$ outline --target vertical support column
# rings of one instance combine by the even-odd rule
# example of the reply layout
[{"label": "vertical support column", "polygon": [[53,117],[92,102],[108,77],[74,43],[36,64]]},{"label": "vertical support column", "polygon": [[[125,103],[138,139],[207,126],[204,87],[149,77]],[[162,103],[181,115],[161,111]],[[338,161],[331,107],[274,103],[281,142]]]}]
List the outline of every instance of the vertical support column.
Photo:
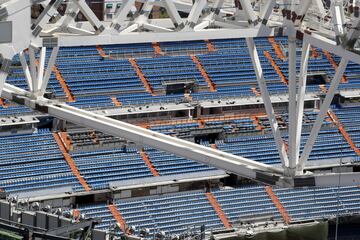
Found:
[{"label": "vertical support column", "polygon": [[[299,75],[298,90],[297,96],[296,113],[296,117],[295,138],[295,150],[295,159],[297,159],[297,163],[295,164],[298,164],[300,152],[301,138],[302,129],[303,117],[304,107],[304,103],[306,88],[307,73],[309,56],[310,52],[310,44],[306,42],[303,42],[301,60],[301,66]],[[297,169],[298,172],[301,169]]]},{"label": "vertical support column", "polygon": [[0,98],[7,78],[10,73],[10,68],[12,63],[12,59],[14,55],[14,53],[10,51],[7,51],[7,49],[1,49],[1,46],[0,49],[0,89]]},{"label": "vertical support column", "polygon": [[347,66],[348,62],[348,60],[344,58],[342,58],[333,80],[332,81],[327,93],[324,101],[321,107],[315,122],[313,126],[309,137],[307,141],[301,156],[299,160],[298,167],[298,171],[303,171],[306,161],[307,161],[312,149],[317,137],[322,125],[323,120],[326,115],[332,101],[341,79],[344,72]]},{"label": "vertical support column", "polygon": [[40,51],[40,56],[39,61],[37,75],[38,73],[36,80],[34,81],[38,83],[36,83],[36,88],[33,89],[33,90],[35,94],[39,94],[39,92],[43,82],[44,76],[45,63],[46,57],[46,47],[42,47]]},{"label": "vertical support column", "polygon": [[277,148],[279,153],[283,168],[288,166],[288,158],[285,145],[280,132],[273,108],[268,90],[266,84],[258,54],[253,38],[247,38],[246,40],[256,75],[261,94],[264,104],[266,112],[268,116],[274,137]]},{"label": "vertical support column", "polygon": [[29,56],[30,68],[30,72],[32,80],[32,91],[33,91],[39,87],[37,87],[37,83],[36,79],[37,77],[36,60],[35,55],[35,51],[30,45],[29,50]]},{"label": "vertical support column", "polygon": [[43,94],[44,94],[48,84],[53,68],[55,64],[59,49],[59,47],[54,47],[51,54],[50,58],[48,62],[46,71],[43,78],[43,81],[40,88],[40,95],[43,96]]},{"label": "vertical support column", "polygon": [[33,91],[33,80],[26,60],[24,51],[21,51],[19,55],[19,57],[23,70],[28,87],[31,92]]},{"label": "vertical support column", "polygon": [[288,86],[289,90],[289,103],[288,107],[289,115],[289,164],[288,175],[293,176],[295,175],[296,169],[297,156],[296,151],[296,131],[297,125],[296,116],[297,118],[296,109],[296,88],[297,83],[296,74],[297,74],[296,67],[297,56],[296,51],[296,35],[295,28],[292,26],[288,28],[289,33],[288,40],[288,44],[289,54],[288,58],[289,78]]}]

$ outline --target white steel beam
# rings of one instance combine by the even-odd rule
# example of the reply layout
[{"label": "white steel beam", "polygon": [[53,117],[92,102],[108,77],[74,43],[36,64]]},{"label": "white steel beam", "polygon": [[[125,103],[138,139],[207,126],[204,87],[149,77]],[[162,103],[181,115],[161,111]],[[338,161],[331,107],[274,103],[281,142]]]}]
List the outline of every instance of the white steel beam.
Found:
[{"label": "white steel beam", "polygon": [[287,27],[289,31],[288,42],[288,59],[289,79],[289,83],[288,87],[289,91],[289,103],[288,107],[289,117],[289,174],[295,175],[296,169],[297,155],[296,150],[297,143],[296,133],[297,125],[296,127],[297,119],[296,121],[297,114],[296,101],[297,95],[296,97],[297,81],[297,71],[296,66],[297,62],[296,45],[296,31],[294,26]]},{"label": "white steel beam", "polygon": [[330,7],[332,14],[332,20],[334,28],[335,33],[337,38],[337,42],[339,43],[341,42],[341,38],[344,36],[345,32],[344,26],[345,22],[344,10],[343,5],[343,1],[341,0],[332,0],[331,3],[331,9]]},{"label": "white steel beam", "polygon": [[274,7],[276,3],[276,1],[274,0],[268,0],[264,6],[262,9],[261,9],[259,18],[260,16],[261,23],[259,31],[260,34],[266,34],[266,32],[269,32],[269,28],[267,25],[270,17],[273,11]]},{"label": "white steel beam", "polygon": [[54,47],[51,53],[47,66],[40,89],[40,96],[44,96],[43,95],[45,92],[51,75],[53,68],[55,64],[59,49],[59,47]]},{"label": "white steel beam", "polygon": [[0,44],[0,97],[2,92],[8,75],[9,75],[10,71],[10,67],[12,63],[12,58],[13,60],[14,53],[10,52],[12,50],[6,49],[2,49]]},{"label": "white steel beam", "polygon": [[240,0],[241,5],[243,10],[245,14],[246,19],[247,19],[249,24],[252,25],[256,25],[257,23],[258,18],[255,14],[250,0]]},{"label": "white steel beam", "polygon": [[247,44],[256,76],[263,100],[266,112],[269,119],[270,124],[274,137],[275,141],[280,157],[283,167],[288,167],[289,162],[287,154],[285,145],[280,132],[273,107],[271,101],[263,73],[260,60],[258,54],[253,38],[246,38]]},{"label": "white steel beam", "polygon": [[77,5],[73,2],[68,2],[66,8],[66,10],[64,16],[57,21],[56,26],[53,30],[55,30],[58,28],[65,28],[69,26],[71,24],[75,22],[75,18],[78,14],[80,10]]},{"label": "white steel beam", "polygon": [[57,0],[53,2],[50,2],[35,21],[32,26],[33,34],[34,36],[38,36],[41,32],[44,27],[55,14],[58,13],[57,9],[63,1],[64,0]]},{"label": "white steel beam", "polygon": [[25,57],[25,52],[23,51],[19,53],[19,57],[23,70],[25,76],[25,80],[27,83],[28,87],[31,93],[33,90],[33,80],[30,71],[27,61]]},{"label": "white steel beam", "polygon": [[337,45],[335,41],[326,38],[317,34],[313,33],[311,35],[305,33],[304,36],[303,41],[309,43],[313,46],[315,46],[334,54],[345,59],[350,60],[355,63],[360,64],[360,54],[353,52],[343,48],[341,45]]},{"label": "white steel beam", "polygon": [[274,35],[274,29],[270,29],[269,33],[263,34],[258,33],[259,28],[245,28],[243,29],[216,29],[202,30],[191,32],[186,31],[182,32],[142,32],[126,33],[122,32],[121,34],[115,35],[102,34],[100,35],[72,36],[58,35],[57,40],[58,46],[62,47],[71,46],[88,46],[101,44],[104,45],[114,44],[137,43],[157,42],[174,41],[187,41],[203,39],[216,39],[233,38],[256,37],[265,37]]},{"label": "white steel beam", "polygon": [[40,50],[40,56],[38,66],[37,76],[37,80],[33,82],[36,82],[36,88],[33,89],[33,90],[35,94],[38,94],[40,90],[43,83],[44,75],[45,64],[46,56],[46,48],[44,47],[43,46]]},{"label": "white steel beam", "polygon": [[36,63],[35,52],[33,48],[31,47],[29,47],[29,51],[28,49],[29,55],[30,71],[31,79],[33,80],[32,83],[32,91],[34,91],[38,88],[37,81],[34,80],[37,79],[37,72]]},{"label": "white steel beam", "polygon": [[33,99],[28,97],[29,92],[9,84],[5,84],[2,96],[17,103],[25,105],[36,110],[41,111],[57,118],[62,119],[77,124],[95,129],[114,136],[122,137],[141,146],[149,146],[189,159],[208,165],[212,166],[258,181],[266,182],[272,184],[279,184],[283,186],[289,183],[282,178],[283,170],[275,167],[252,160],[207,147],[191,142],[173,137],[137,126],[97,114],[44,98]]},{"label": "white steel beam", "polygon": [[124,24],[126,19],[127,19],[127,15],[128,15],[131,9],[134,5],[135,4],[135,0],[124,0],[121,6],[116,12],[111,24],[111,28],[116,29],[114,30],[118,31],[122,30],[125,26],[126,28],[127,24]]},{"label": "white steel beam", "polygon": [[201,22],[194,27],[194,30],[198,30],[203,29],[209,26],[214,23],[216,23],[218,22],[214,20],[217,18],[215,17],[219,15],[221,7],[223,6],[224,2],[224,0],[216,0],[210,11],[211,11],[207,16],[203,18]]},{"label": "white steel beam", "polygon": [[310,136],[309,137],[305,145],[298,163],[298,170],[301,171],[304,169],[305,164],[308,159],[321,127],[324,119],[330,106],[341,79],[347,66],[348,62],[348,60],[344,58],[342,58],[333,80],[332,81],[330,87],[327,91],[326,96],[321,106],[315,122],[311,130]]},{"label": "white steel beam", "polygon": [[180,28],[180,29],[184,27],[183,21],[173,1],[174,0],[164,0],[162,1],[163,5],[167,11],[168,14],[174,24],[175,28]]},{"label": "white steel beam", "polygon": [[[294,151],[295,152],[294,159],[296,159],[296,165],[298,164],[300,153],[301,138],[303,118],[304,106],[304,100],[306,91],[306,87],[307,73],[309,59],[310,49],[311,45],[307,43],[303,43],[302,49],[301,62],[298,85],[297,99],[296,110],[296,122],[294,127],[295,129],[295,144],[293,152]],[[302,172],[298,169],[297,170],[298,172]]]},{"label": "white steel beam", "polygon": [[185,24],[184,29],[183,27],[182,31],[188,31],[194,28],[194,27],[198,21],[203,10],[207,4],[207,1],[205,0],[195,0],[195,3],[194,3],[186,21]]},{"label": "white steel beam", "polygon": [[4,87],[5,82],[9,73],[6,71],[4,71],[0,69],[0,97],[2,92],[2,91]]},{"label": "white steel beam", "polygon": [[103,25],[102,23],[97,17],[84,0],[73,0],[73,1],[77,6],[80,10],[80,11],[85,17],[92,25],[96,31],[96,33],[100,33],[105,30]]}]

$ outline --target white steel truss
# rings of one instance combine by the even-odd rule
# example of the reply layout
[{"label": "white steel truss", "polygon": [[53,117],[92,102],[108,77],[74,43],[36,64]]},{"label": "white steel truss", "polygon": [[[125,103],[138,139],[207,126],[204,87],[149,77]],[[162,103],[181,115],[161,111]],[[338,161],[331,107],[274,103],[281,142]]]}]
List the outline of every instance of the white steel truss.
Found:
[{"label": "white steel truss", "polygon": [[[128,139],[140,145],[148,145],[186,158],[217,167],[254,180],[281,186],[323,186],[337,184],[337,174],[315,174],[304,170],[316,138],[320,130],[323,120],[349,61],[360,64],[360,54],[354,50],[354,46],[360,35],[359,0],[351,1],[344,7],[345,1],[332,0],[328,20],[324,20],[322,16],[314,16],[314,11],[307,15],[309,8],[319,9],[319,15],[327,11],[321,0],[287,1],[266,0],[262,1],[241,0],[235,3],[224,0],[196,0],[192,3],[186,3],[175,0],[139,1],[143,3],[142,7],[133,13],[136,0],[123,0],[112,22],[103,22],[98,19],[84,0],[55,0],[51,1],[17,0],[6,0],[0,4],[0,91],[1,96],[16,102],[59,118]],[[60,47],[65,46],[83,46],[88,45],[193,40],[222,38],[246,38],[247,43],[259,86],[283,167],[278,168],[181,140],[82,110],[43,97],[53,67]],[[289,92],[289,151],[286,151],[285,143],[281,135],[271,102],[258,53],[253,38],[261,36],[271,36],[280,29],[288,36]],[[309,51],[312,46],[321,48],[342,58],[334,76],[304,149],[300,155],[300,148]],[[29,91],[26,91],[5,83],[10,70],[11,60],[18,53]],[[341,184],[360,184],[360,173],[347,173],[342,175]],[[169,18],[161,19],[153,19],[149,17],[155,5],[162,7],[167,11]],[[30,19],[30,7],[36,4],[42,4],[45,8],[38,18],[32,23]],[[297,39],[302,39],[301,70],[297,71]],[[75,18],[80,11],[88,21],[75,23]],[[61,4],[66,4],[67,8],[64,15],[59,17],[58,9]],[[182,18],[179,12],[180,6],[184,9],[184,3],[187,7],[187,18]],[[320,22],[316,29],[307,27],[310,21]],[[52,48],[52,53],[46,63],[46,48]],[[35,51],[39,51],[39,59],[35,59]],[[28,51],[29,61],[25,59],[25,51]],[[49,23],[50,19],[56,19],[55,23]]]}]

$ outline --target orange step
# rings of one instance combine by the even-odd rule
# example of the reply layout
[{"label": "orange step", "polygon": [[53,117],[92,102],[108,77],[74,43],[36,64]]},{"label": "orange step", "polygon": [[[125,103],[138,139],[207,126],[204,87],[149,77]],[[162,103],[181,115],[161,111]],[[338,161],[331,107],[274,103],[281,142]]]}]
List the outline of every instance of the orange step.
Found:
[{"label": "orange step", "polygon": [[145,163],[153,175],[153,176],[157,177],[155,176],[160,176],[160,175],[154,166],[149,158],[148,154],[146,152],[142,151],[141,150],[140,154]]},{"label": "orange step", "polygon": [[206,122],[204,119],[198,119],[197,121],[199,125],[200,130],[201,129],[205,128]]},{"label": "orange step", "polygon": [[88,185],[86,181],[82,176],[75,163],[65,146],[65,145],[60,136],[58,133],[53,133],[53,136],[57,144],[65,159],[73,173],[77,178],[80,183],[88,193],[91,189],[89,185]]},{"label": "orange step", "polygon": [[162,56],[166,54],[162,51],[162,50],[159,43],[158,42],[154,42],[153,41],[152,46],[156,55],[160,55]]},{"label": "orange step", "polygon": [[265,190],[276,207],[283,218],[284,222],[288,224],[291,222],[291,218],[285,208],[280,201],[273,191],[271,186],[267,186],[266,185]]},{"label": "orange step", "polygon": [[209,202],[212,206],[215,211],[220,219],[224,225],[225,228],[230,229],[232,228],[232,224],[229,222],[228,218],[225,213],[222,209],[216,198],[211,192],[208,192],[205,194]]},{"label": "orange step", "polygon": [[115,219],[120,226],[120,228],[124,233],[129,234],[128,230],[127,229],[127,225],[125,219],[124,219],[115,204],[110,204],[109,203],[108,208]]},{"label": "orange step", "polygon": [[215,144],[210,144],[210,147],[214,149],[218,149],[217,145]]},{"label": "orange step", "polygon": [[1,98],[0,99],[0,106],[2,106],[4,108],[8,108],[9,106],[5,101],[5,99]]},{"label": "orange step", "polygon": [[196,55],[190,55],[192,60],[197,66],[197,67],[201,74],[204,78],[206,82],[207,82],[210,89],[210,91],[214,92],[217,91],[216,88],[216,84],[212,81],[210,77],[204,68],[200,61]]},{"label": "orange step", "polygon": [[80,214],[80,210],[76,209],[73,209],[73,219],[77,219],[77,221],[79,217],[81,213]]},{"label": "orange step", "polygon": [[327,93],[327,89],[325,85],[321,84],[322,85],[319,85],[320,90],[324,93]]},{"label": "orange step", "polygon": [[104,58],[108,57],[106,54],[106,53],[103,48],[102,46],[98,45],[96,45],[96,48],[100,56]]},{"label": "orange step", "polygon": [[318,50],[314,47],[311,47],[311,57],[313,58],[317,58],[321,55],[316,51]]},{"label": "orange step", "polygon": [[[323,52],[326,57],[335,70],[335,72],[338,68],[338,65],[333,58],[330,53],[324,50],[323,51]],[[341,81],[343,83],[347,83],[348,81],[345,75],[343,75]]]},{"label": "orange step", "polygon": [[58,133],[67,151],[68,151],[72,150],[73,146],[73,145],[72,141],[67,133],[68,132],[60,132]]},{"label": "orange step", "polygon": [[276,42],[274,37],[268,37],[268,40],[269,42],[272,46],[277,56],[280,60],[285,61],[286,59],[286,58],[282,50],[281,51],[281,47],[276,43],[278,42]]},{"label": "orange step", "polygon": [[343,136],[343,137],[347,142],[351,148],[355,151],[358,156],[360,156],[360,150],[356,145],[351,138],[351,137],[347,132],[340,120],[338,119],[336,115],[333,111],[329,110],[327,113],[333,123],[336,125]]},{"label": "orange step", "polygon": [[145,76],[141,69],[137,63],[137,62],[134,58],[130,58],[128,59],[131,64],[136,72],[138,76],[142,82],[146,90],[153,95],[155,95],[152,87]]},{"label": "orange step", "polygon": [[274,60],[270,53],[268,51],[264,51],[264,54],[267,59],[268,59],[272,66],[279,76],[281,81],[285,84],[288,85],[288,81],[283,73],[280,68]]},{"label": "orange step", "polygon": [[257,96],[261,96],[261,93],[255,88],[251,88],[251,91]]},{"label": "orange step", "polygon": [[52,70],[54,73],[56,77],[56,78],[60,84],[67,98],[67,101],[70,102],[74,102],[76,101],[75,97],[72,93],[71,90],[68,85],[65,79],[64,79],[57,66],[55,65]]},{"label": "orange step", "polygon": [[89,134],[94,144],[95,142],[95,144],[99,143],[99,141],[98,137],[96,133],[93,129],[90,129],[89,132]]},{"label": "orange step", "polygon": [[217,50],[216,49],[212,42],[209,40],[205,40],[207,47],[209,52],[213,52]]},{"label": "orange step", "polygon": [[113,102],[116,107],[121,107],[122,105],[122,103],[115,97],[111,97],[112,102]]}]

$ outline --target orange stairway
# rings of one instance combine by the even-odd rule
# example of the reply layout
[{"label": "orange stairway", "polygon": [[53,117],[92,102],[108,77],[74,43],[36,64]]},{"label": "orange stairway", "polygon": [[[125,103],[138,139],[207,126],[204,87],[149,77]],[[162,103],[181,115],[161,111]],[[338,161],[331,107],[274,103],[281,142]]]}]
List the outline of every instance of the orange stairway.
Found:
[{"label": "orange stairway", "polygon": [[346,141],[347,141],[350,147],[355,151],[358,156],[360,156],[360,150],[353,141],[350,136],[345,129],[340,121],[337,117],[335,113],[330,110],[329,109],[328,113],[327,113],[331,120],[338,128],[341,133]]},{"label": "orange stairway", "polygon": [[86,181],[82,176],[75,163],[65,146],[65,145],[60,136],[58,133],[53,133],[53,136],[58,146],[69,166],[74,175],[75,175],[80,183],[88,193],[91,189],[89,185],[88,185]]},{"label": "orange stairway", "polygon": [[285,54],[284,56],[282,49],[281,51],[281,47],[276,43],[278,42],[276,42],[274,37],[269,37],[268,40],[269,42],[272,46],[277,56],[280,60],[285,61],[286,59]]},{"label": "orange stairway", "polygon": [[200,130],[201,129],[205,128],[206,124],[206,121],[203,119],[198,119],[197,121],[199,125]]},{"label": "orange stairway", "polygon": [[136,72],[138,76],[142,82],[146,90],[153,95],[155,95],[152,87],[145,76],[141,69],[137,63],[137,61],[133,58],[129,58],[129,61],[133,67]]},{"label": "orange stairway", "polygon": [[[323,51],[323,52],[326,57],[335,70],[335,72],[338,68],[338,65],[333,58],[330,53],[324,50]],[[345,75],[343,75],[341,81],[343,83],[347,83],[348,81]]]},{"label": "orange stairway", "polygon": [[103,46],[97,45],[96,48],[98,52],[101,57],[106,58],[107,56],[103,48],[101,47]]},{"label": "orange stairway", "polygon": [[120,226],[120,228],[124,233],[128,234],[126,222],[124,219],[115,204],[110,204],[109,203],[108,208],[115,219]]},{"label": "orange stairway", "polygon": [[210,147],[214,149],[218,149],[217,145],[215,144],[210,144]]},{"label": "orange stairway", "polygon": [[96,133],[92,128],[90,131],[89,129],[89,134],[93,142],[93,143],[98,144],[99,142],[99,141],[98,137]]},{"label": "orange stairway", "polygon": [[153,175],[153,176],[157,177],[155,176],[160,176],[160,175],[154,166],[149,158],[148,154],[146,152],[142,151],[141,150],[140,154],[145,163]]},{"label": "orange stairway", "polygon": [[213,52],[217,50],[216,49],[212,42],[209,40],[205,40],[207,47],[209,52]]},{"label": "orange stairway", "polygon": [[253,87],[252,89],[251,87],[251,91],[257,96],[261,96],[261,94],[257,89]]},{"label": "orange stairway", "polygon": [[69,87],[65,79],[64,79],[57,66],[55,65],[52,70],[54,73],[56,77],[56,78],[61,86],[67,98],[67,102],[75,102],[76,100]]},{"label": "orange stairway", "polygon": [[251,119],[253,120],[253,124],[256,126],[256,130],[263,130],[263,127],[260,122],[259,119],[260,116],[252,116]]},{"label": "orange stairway", "polygon": [[154,42],[153,41],[152,46],[156,55],[160,55],[162,56],[166,54],[162,51],[162,50],[159,43],[158,42]]},{"label": "orange stairway", "polygon": [[285,208],[280,201],[273,191],[271,186],[267,186],[266,185],[265,190],[269,196],[272,201],[275,205],[278,210],[283,218],[284,222],[288,224],[291,222],[291,218],[287,212]]},{"label": "orange stairway", "polygon": [[207,82],[211,92],[215,92],[216,90],[216,84],[212,81],[210,77],[204,68],[200,61],[196,55],[190,55],[192,60],[196,65],[201,74],[205,80]]},{"label": "orange stairway", "polygon": [[207,198],[210,203],[220,219],[224,225],[225,228],[230,229],[232,228],[232,224],[229,221],[225,213],[222,209],[214,195],[210,192],[207,192],[206,195]]},{"label": "orange stairway", "polygon": [[327,93],[327,89],[325,85],[321,84],[322,85],[319,85],[320,90],[324,93]]},{"label": "orange stairway", "polygon": [[71,139],[67,133],[68,132],[60,132],[58,133],[60,137],[62,142],[63,142],[65,149],[68,151],[72,150],[73,146],[72,140]]},{"label": "orange stairway", "polygon": [[316,58],[320,57],[320,54],[318,53],[316,48],[315,47],[311,47],[311,56],[312,58]]},{"label": "orange stairway", "polygon": [[0,98],[0,106],[2,106],[4,108],[8,108],[8,104],[4,101],[6,100],[2,98]]},{"label": "orange stairway", "polygon": [[288,81],[283,73],[280,68],[274,60],[270,53],[268,51],[264,51],[264,54],[267,59],[268,59],[272,66],[279,76],[281,81],[285,84],[288,85]]},{"label": "orange stairway", "polygon": [[112,102],[113,102],[116,107],[121,107],[122,105],[122,103],[115,97],[111,97]]}]

